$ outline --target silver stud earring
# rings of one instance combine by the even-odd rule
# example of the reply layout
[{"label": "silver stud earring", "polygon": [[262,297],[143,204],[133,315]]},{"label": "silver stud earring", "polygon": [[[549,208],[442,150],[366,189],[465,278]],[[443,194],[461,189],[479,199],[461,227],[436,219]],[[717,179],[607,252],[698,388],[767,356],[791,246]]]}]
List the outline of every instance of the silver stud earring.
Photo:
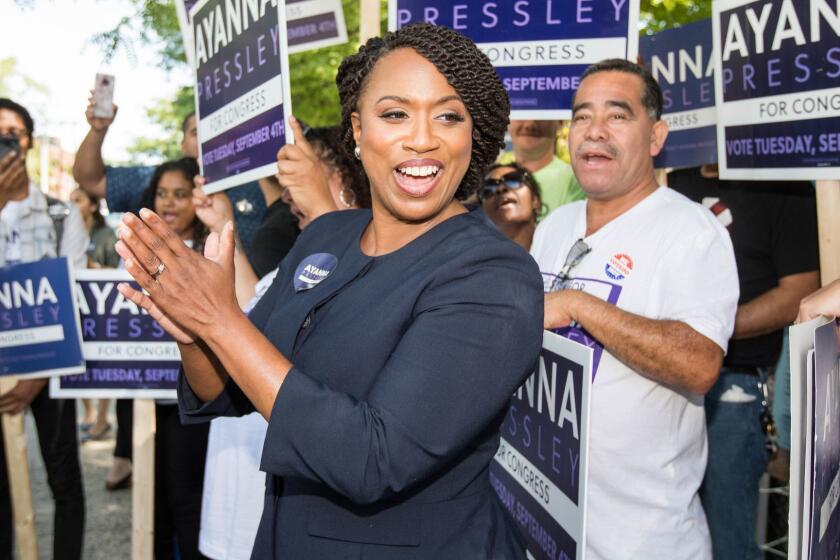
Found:
[{"label": "silver stud earring", "polygon": [[356,158],[356,159],[360,160],[361,158],[361,150],[359,146],[357,144],[354,149],[354,154]]}]

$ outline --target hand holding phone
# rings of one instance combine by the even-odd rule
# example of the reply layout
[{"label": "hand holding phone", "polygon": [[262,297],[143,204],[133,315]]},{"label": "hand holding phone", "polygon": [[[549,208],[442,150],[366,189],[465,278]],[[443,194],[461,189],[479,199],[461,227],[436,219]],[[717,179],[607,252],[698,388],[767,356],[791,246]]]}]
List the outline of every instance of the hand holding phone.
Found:
[{"label": "hand holding phone", "polygon": [[0,138],[0,159],[4,158],[8,153],[13,152],[19,155],[20,153],[20,141],[18,137],[14,135],[2,135]]},{"label": "hand holding phone", "polygon": [[112,118],[114,115],[114,106],[113,102],[114,84],[115,79],[113,75],[103,74],[97,74],[93,94],[93,116],[99,118]]},{"label": "hand holding phone", "polygon": [[[4,207],[6,203],[12,200],[21,200],[26,197],[28,190],[28,177],[26,173],[24,158],[20,156],[19,146],[16,151],[14,148],[10,148],[8,142],[0,142],[0,147],[5,146],[6,148],[0,158],[0,208]],[[7,137],[0,137],[5,140]]]}]

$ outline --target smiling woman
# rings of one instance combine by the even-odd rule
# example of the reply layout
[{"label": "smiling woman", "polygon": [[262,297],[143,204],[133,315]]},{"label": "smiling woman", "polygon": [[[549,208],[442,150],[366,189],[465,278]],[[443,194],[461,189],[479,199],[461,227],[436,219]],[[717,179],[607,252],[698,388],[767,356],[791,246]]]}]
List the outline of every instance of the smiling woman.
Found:
[{"label": "smiling woman", "polygon": [[524,559],[522,540],[491,488],[488,470],[499,444],[499,429],[511,394],[533,370],[542,343],[542,277],[528,254],[458,202],[478,189],[485,169],[501,148],[510,104],[492,65],[470,40],[447,28],[421,24],[371,40],[343,63],[337,76],[346,149],[361,159],[371,192],[372,209],[327,213],[309,224],[283,262],[272,285],[248,318],[239,311],[233,292],[233,229],[208,239],[204,259],[185,249],[175,230],[149,210],[124,218],[128,227],[119,247],[128,269],[149,296],[121,284],[120,291],[149,311],[178,341],[184,366],[178,389],[182,416],[189,423],[258,411],[269,421],[261,467],[267,472],[265,505],[252,558]]},{"label": "smiling woman", "polygon": [[190,243],[198,251],[202,250],[208,230],[197,217],[192,200],[193,179],[199,174],[198,164],[194,158],[183,158],[166,162],[156,168],[148,186],[141,196],[141,207],[153,209],[175,232],[181,239]]}]

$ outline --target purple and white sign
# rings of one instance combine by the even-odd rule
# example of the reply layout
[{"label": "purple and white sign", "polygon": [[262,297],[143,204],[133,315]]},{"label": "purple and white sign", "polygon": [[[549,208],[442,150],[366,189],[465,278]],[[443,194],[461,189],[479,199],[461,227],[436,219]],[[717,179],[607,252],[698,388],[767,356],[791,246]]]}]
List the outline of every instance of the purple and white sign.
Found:
[{"label": "purple and white sign", "polygon": [[[612,305],[617,305],[622,289],[620,284],[593,278],[571,277],[566,287],[570,289],[584,291]],[[550,331],[574,342],[581,344],[593,351],[592,380],[594,381],[604,350],[603,345],[599,342],[587,331],[576,322],[568,326],[555,329]],[[554,273],[542,272],[545,293],[557,290],[558,275]]]},{"label": "purple and white sign", "polygon": [[[289,55],[348,42],[345,19],[341,0],[286,0],[286,22],[288,49]],[[176,9],[188,62],[194,67],[194,45],[191,21],[189,13],[198,0],[176,0]],[[274,0],[272,7],[277,6]]]},{"label": "purple and white sign", "polygon": [[718,121],[718,155],[721,179],[807,180],[840,178],[840,20],[836,3],[827,0],[721,0],[713,3],[713,35],[716,52],[716,75],[715,84]]},{"label": "purple and white sign", "polygon": [[548,331],[544,331],[543,347],[537,369],[514,394],[506,417],[502,425],[500,447],[490,468],[491,485],[526,539],[529,557],[539,560],[582,560],[585,550],[585,534],[589,412],[592,360],[592,350]]},{"label": "purple and white sign", "polygon": [[803,559],[814,560],[836,560],[840,555],[840,468],[840,330],[837,319],[817,328],[814,332],[814,364],[811,377],[808,381],[808,390],[811,394],[809,410],[811,469],[805,484],[810,493],[808,518],[810,522],[810,529],[803,539]]},{"label": "purple and white sign", "polygon": [[196,100],[201,171],[206,180],[205,190],[210,193],[235,187],[276,173],[276,154],[281,147],[292,140],[288,122],[291,110],[284,2],[250,2],[246,0],[201,0],[195,4],[190,12],[195,46]]},{"label": "purple and white sign", "polygon": [[80,312],[84,356],[87,368],[83,373],[51,380],[50,395],[54,398],[176,398],[176,387],[180,364],[180,356],[177,344],[152,317],[117,291],[117,284],[125,282],[136,285],[125,270],[98,270],[78,271],[75,294]]},{"label": "purple and white sign", "polygon": [[389,29],[394,30],[414,22],[426,22],[450,27],[471,38],[494,64],[510,97],[513,119],[568,119],[571,115],[571,99],[578,86],[580,76],[588,65],[606,58],[624,58],[635,60],[637,53],[639,0],[521,0],[504,2],[481,0],[389,0]]},{"label": "purple and white sign", "polygon": [[58,258],[0,267],[0,376],[43,377],[77,373],[84,370],[78,316],[72,289],[73,282],[71,269],[66,258]]},{"label": "purple and white sign", "polygon": [[348,41],[343,9],[341,0],[286,0],[287,37],[289,53],[293,54],[344,43]]},{"label": "purple and white sign", "polygon": [[656,168],[678,168],[691,167],[717,162],[715,101],[714,96],[714,65],[711,18],[703,20],[648,36],[640,36],[640,54],[661,86],[664,100],[663,118],[668,124],[670,131],[664,148],[654,160]]}]

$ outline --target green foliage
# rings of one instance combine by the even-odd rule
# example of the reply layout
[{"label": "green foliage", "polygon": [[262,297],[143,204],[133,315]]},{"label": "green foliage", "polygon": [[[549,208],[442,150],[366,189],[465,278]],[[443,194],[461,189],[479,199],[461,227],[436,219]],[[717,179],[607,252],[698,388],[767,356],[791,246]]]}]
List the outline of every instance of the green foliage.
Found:
[{"label": "green foliage", "polygon": [[335,76],[339,65],[344,58],[357,50],[360,19],[359,12],[359,0],[342,0],[348,36],[351,40],[346,44],[290,55],[290,76],[293,113],[310,126],[326,126],[336,124],[340,121],[338,94],[335,84]]},{"label": "green foliage", "polygon": [[710,17],[712,0],[641,0],[640,21],[641,32],[645,34],[652,34],[667,29],[690,23],[697,20]]},{"label": "green foliage", "polygon": [[[337,123],[339,119],[338,97],[334,80],[337,69],[342,59],[358,49],[360,0],[342,0],[350,43],[292,55],[290,59],[290,74],[292,103],[294,114],[311,126],[323,126]],[[101,48],[106,60],[111,58],[123,48],[129,57],[134,59],[135,45],[150,45],[158,51],[161,67],[167,70],[187,64],[173,0],[129,0],[135,10],[134,14],[126,16],[112,29],[94,36],[91,41]],[[192,88],[187,87],[180,89],[175,100],[155,99],[148,108],[149,118],[164,129],[166,137],[161,139],[139,139],[129,151],[135,156],[170,157],[179,153],[180,127],[183,116],[190,111],[193,103]],[[640,32],[649,34],[711,16],[711,0],[641,0]],[[38,0],[14,0],[20,9],[30,8]],[[382,29],[385,29],[387,17],[387,0],[382,0]],[[7,60],[0,61],[0,88],[3,88],[3,65]]]},{"label": "green foliage", "polygon": [[[290,76],[293,113],[310,126],[324,126],[336,124],[340,118],[338,95],[335,83],[335,75],[342,59],[358,49],[360,0],[342,0],[349,43],[295,54],[290,57]],[[136,8],[136,13],[121,20],[115,28],[94,36],[92,41],[101,48],[107,60],[112,57],[123,48],[129,57],[133,57],[136,44],[151,45],[157,49],[163,68],[168,69],[187,64],[174,4],[169,0],[130,0]],[[166,157],[178,152],[178,141],[180,137],[180,115],[185,115],[184,104],[192,105],[192,88],[183,88],[172,107],[170,100],[160,99],[154,101],[148,110],[150,119],[165,129],[167,138],[161,139],[141,138],[128,150],[133,156]],[[387,19],[387,0],[382,0],[382,29],[384,29]]]},{"label": "green foliage", "polygon": [[133,15],[123,17],[113,29],[94,35],[90,40],[102,50],[106,61],[110,61],[120,49],[124,49],[130,59],[134,59],[134,44],[139,43],[156,47],[160,56],[161,66],[167,70],[179,65],[187,64],[177,16],[172,0],[129,0],[136,7]]},{"label": "green foliage", "polygon": [[139,138],[127,150],[134,161],[163,160],[175,159],[181,157],[180,143],[182,135],[181,130],[182,124],[187,115],[194,111],[194,93],[192,87],[180,87],[174,99],[158,99],[153,101],[146,111],[150,121],[161,127],[166,132],[163,138]]}]

